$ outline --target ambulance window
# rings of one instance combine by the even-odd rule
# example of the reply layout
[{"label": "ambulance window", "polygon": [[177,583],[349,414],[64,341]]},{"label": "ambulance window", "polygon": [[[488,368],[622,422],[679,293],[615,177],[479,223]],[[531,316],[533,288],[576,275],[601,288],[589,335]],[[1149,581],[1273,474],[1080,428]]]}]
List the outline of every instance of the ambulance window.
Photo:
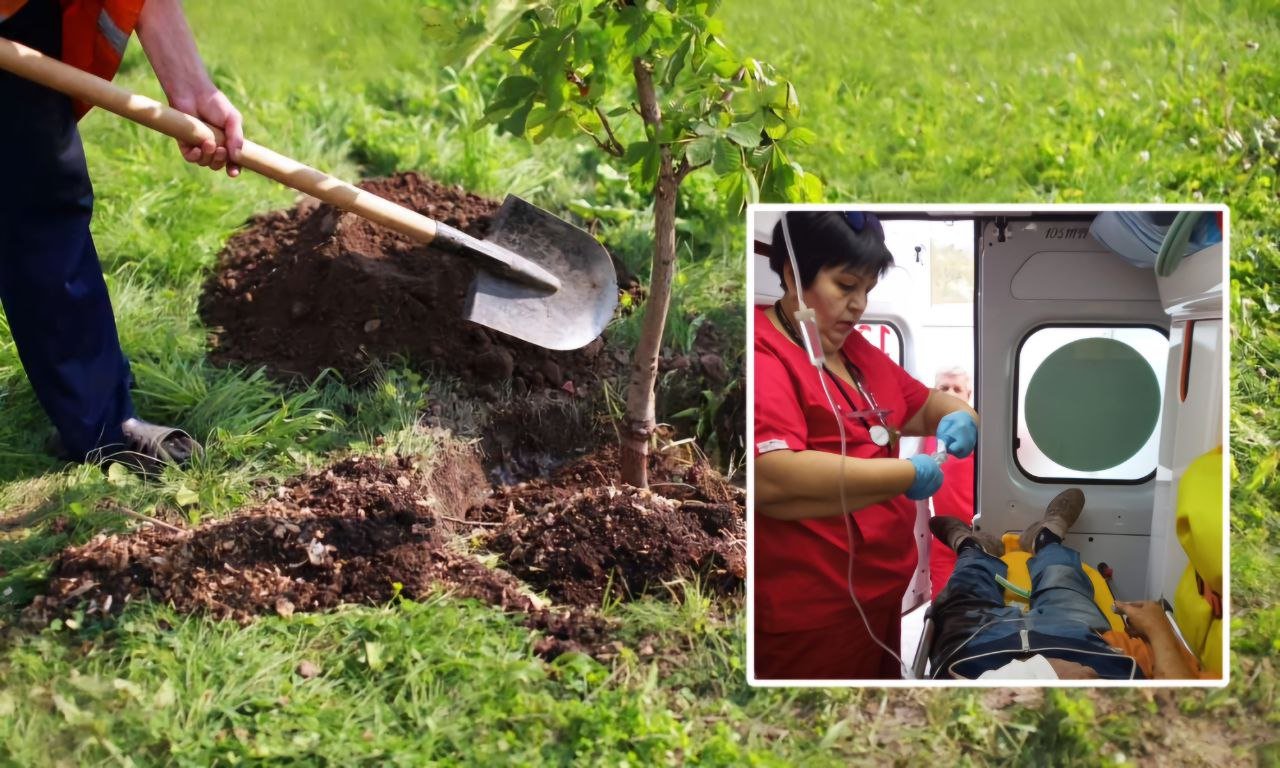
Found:
[{"label": "ambulance window", "polygon": [[1118,483],[1142,483],[1153,475],[1157,463],[1159,426],[1168,342],[1164,333],[1153,327],[1045,326],[1032,331],[1019,347],[1015,376],[1017,397],[1015,460],[1024,475],[1040,483],[1073,480]]}]

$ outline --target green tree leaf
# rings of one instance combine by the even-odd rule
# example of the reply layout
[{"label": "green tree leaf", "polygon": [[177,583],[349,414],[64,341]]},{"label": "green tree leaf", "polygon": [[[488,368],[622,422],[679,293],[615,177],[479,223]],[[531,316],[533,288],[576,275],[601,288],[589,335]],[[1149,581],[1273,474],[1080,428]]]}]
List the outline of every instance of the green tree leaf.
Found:
[{"label": "green tree leaf", "polygon": [[765,121],[763,115],[757,112],[748,120],[732,124],[726,132],[728,139],[743,147],[754,147],[760,144],[761,134],[765,128]]},{"label": "green tree leaf", "polygon": [[497,127],[499,131],[519,136],[524,134],[526,130],[526,125],[529,114],[533,107],[533,103],[531,100],[523,103],[510,112],[509,115],[497,123]]},{"label": "green tree leaf", "polygon": [[643,161],[644,157],[651,154],[655,151],[656,146],[653,142],[645,141],[636,141],[628,145],[624,153],[623,162],[629,165],[633,165]]},{"label": "green tree leaf", "polygon": [[772,111],[768,110],[763,113],[764,119],[764,130],[769,139],[778,140],[786,136],[790,128],[787,122]]},{"label": "green tree leaf", "polygon": [[725,201],[726,207],[730,210],[741,210],[744,205],[746,194],[744,183],[743,174],[739,173],[723,175],[717,182],[716,189]]},{"label": "green tree leaf", "polygon": [[701,136],[688,144],[685,151],[685,155],[691,165],[702,165],[711,162],[715,150],[716,142],[716,138],[709,136]]},{"label": "green tree leaf", "polygon": [[718,176],[736,173],[742,166],[742,159],[741,150],[728,139],[724,138],[717,141],[715,147],[715,153],[712,160],[712,170]]},{"label": "green tree leaf", "polygon": [[786,143],[791,146],[804,146],[809,144],[817,139],[817,134],[812,130],[803,126],[791,128],[787,133],[786,137]]},{"label": "green tree leaf", "polygon": [[758,182],[753,172],[748,168],[744,166],[742,173],[745,183],[745,203],[750,204],[759,202],[760,196],[760,190]]},{"label": "green tree leaf", "polygon": [[531,98],[539,89],[539,82],[530,77],[514,75],[504,78],[498,85],[493,96],[489,101],[488,107],[489,111],[509,110]]}]

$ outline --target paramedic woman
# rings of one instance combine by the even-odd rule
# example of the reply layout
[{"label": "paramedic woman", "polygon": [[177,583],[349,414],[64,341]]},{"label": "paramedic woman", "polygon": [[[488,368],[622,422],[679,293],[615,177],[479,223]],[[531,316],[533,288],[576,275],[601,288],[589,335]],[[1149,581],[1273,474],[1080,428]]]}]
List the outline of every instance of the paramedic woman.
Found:
[{"label": "paramedic woman", "polygon": [[[977,438],[977,414],[964,400],[924,387],[854,330],[866,307],[868,294],[893,263],[880,223],[873,215],[854,212],[788,212],[775,228],[769,265],[781,280],[785,295],[774,306],[755,309],[754,368],[755,375],[754,664],[757,679],[896,679],[901,668],[888,649],[899,648],[901,603],[918,561],[914,537],[915,499],[927,498],[941,487],[942,473],[931,456],[898,459],[897,437],[935,435],[952,456],[969,456]],[[823,365],[816,367],[805,352],[795,314],[801,300],[815,312]],[[842,413],[845,429],[844,461],[832,404]],[[850,599],[850,574],[856,602]]]}]

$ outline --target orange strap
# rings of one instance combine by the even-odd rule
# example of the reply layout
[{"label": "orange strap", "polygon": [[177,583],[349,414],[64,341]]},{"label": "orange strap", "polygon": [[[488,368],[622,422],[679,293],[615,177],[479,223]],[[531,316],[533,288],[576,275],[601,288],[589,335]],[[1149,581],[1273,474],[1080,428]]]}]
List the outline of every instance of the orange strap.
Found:
[{"label": "orange strap", "polygon": [[1134,659],[1147,679],[1152,679],[1154,661],[1150,645],[1141,639],[1129,635],[1123,631],[1111,629],[1101,634],[1104,641],[1113,648]]},{"label": "orange strap", "polygon": [[1210,588],[1205,580],[1204,580],[1197,571],[1195,574],[1197,586],[1199,589],[1202,597],[1209,605],[1211,609],[1213,618],[1218,619],[1222,619],[1222,600],[1221,596]]}]

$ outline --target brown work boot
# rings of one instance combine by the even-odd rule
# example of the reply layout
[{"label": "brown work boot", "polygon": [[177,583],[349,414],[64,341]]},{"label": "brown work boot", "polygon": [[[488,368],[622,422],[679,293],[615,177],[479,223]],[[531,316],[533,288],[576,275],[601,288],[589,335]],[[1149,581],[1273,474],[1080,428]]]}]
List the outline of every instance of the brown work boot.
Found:
[{"label": "brown work boot", "polygon": [[1034,553],[1034,544],[1036,537],[1042,529],[1047,528],[1060,539],[1064,539],[1067,532],[1080,516],[1085,502],[1085,496],[1079,488],[1070,488],[1056,495],[1046,507],[1045,514],[1041,520],[1026,528],[1019,539],[1022,550]]},{"label": "brown work boot", "polygon": [[998,558],[1004,554],[1003,545],[997,538],[988,533],[975,531],[958,518],[944,515],[938,515],[930,519],[929,527],[933,535],[953,550],[957,551],[966,540],[973,539],[986,553]]}]

